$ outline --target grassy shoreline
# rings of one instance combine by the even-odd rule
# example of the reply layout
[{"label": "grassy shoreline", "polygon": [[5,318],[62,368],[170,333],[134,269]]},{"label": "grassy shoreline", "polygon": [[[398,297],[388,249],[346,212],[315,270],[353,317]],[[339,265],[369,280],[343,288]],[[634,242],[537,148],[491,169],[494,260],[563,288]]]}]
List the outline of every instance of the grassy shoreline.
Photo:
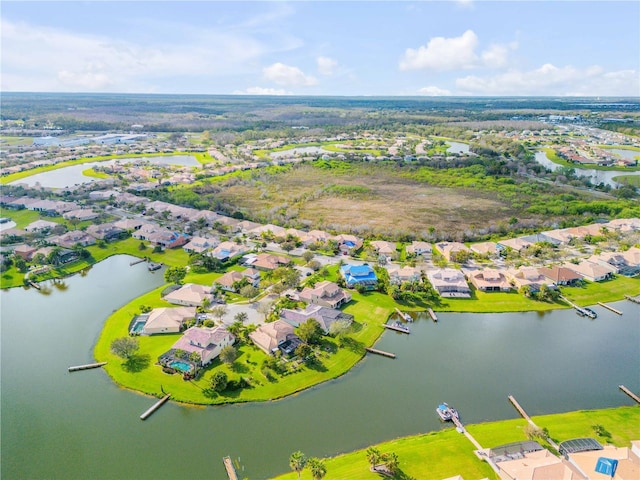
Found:
[{"label": "grassy shoreline", "polygon": [[[540,149],[545,152],[548,159],[559,166],[564,166],[574,168],[580,170],[596,170],[620,172],[622,174],[625,172],[632,172],[640,170],[640,165],[631,167],[612,167],[602,166],[595,164],[591,164],[587,165],[583,164],[570,162],[560,157],[554,148],[550,147],[544,147]],[[618,147],[610,147],[614,149]]]},{"label": "grassy shoreline", "polygon": [[[486,463],[479,460],[473,453],[474,446],[453,428],[398,438],[375,445],[381,452],[393,452],[398,455],[403,475],[394,478],[444,478],[460,475],[465,479],[482,478],[497,479],[499,478]],[[531,417],[540,428],[548,428],[551,436],[554,440],[563,441],[574,438],[589,437],[597,438],[603,445],[608,442],[594,433],[593,425],[600,424],[611,434],[611,444],[620,447],[629,446],[630,441],[640,438],[640,408],[636,406],[626,406],[609,409],[587,410]],[[523,432],[526,422],[523,418],[467,425],[467,429],[483,447],[489,448],[513,442],[528,440]],[[364,448],[326,459],[328,478],[348,478],[352,480],[363,480],[381,478],[370,471]],[[297,475],[292,472],[275,477],[279,480],[297,480]],[[310,471],[304,470],[300,478],[306,480],[311,478]]]}]

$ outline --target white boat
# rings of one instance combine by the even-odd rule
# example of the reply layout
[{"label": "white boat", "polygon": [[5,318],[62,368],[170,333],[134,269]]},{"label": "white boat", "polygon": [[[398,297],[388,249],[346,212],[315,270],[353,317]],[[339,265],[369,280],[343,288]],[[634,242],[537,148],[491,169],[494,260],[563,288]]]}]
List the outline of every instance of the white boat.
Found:
[{"label": "white boat", "polygon": [[459,418],[459,415],[456,409],[451,407],[446,403],[444,402],[437,407],[436,411],[440,417],[444,421],[449,421],[454,418]]}]

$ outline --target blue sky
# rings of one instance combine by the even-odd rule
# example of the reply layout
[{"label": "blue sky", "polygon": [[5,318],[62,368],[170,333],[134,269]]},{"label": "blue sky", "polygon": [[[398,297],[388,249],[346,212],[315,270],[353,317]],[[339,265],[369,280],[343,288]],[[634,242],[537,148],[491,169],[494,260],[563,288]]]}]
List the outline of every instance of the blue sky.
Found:
[{"label": "blue sky", "polygon": [[102,92],[215,94],[373,95],[549,95],[640,96],[640,1],[490,1],[486,0],[434,1],[329,1],[259,2],[163,1],[39,2],[2,0],[1,15],[1,91]]}]

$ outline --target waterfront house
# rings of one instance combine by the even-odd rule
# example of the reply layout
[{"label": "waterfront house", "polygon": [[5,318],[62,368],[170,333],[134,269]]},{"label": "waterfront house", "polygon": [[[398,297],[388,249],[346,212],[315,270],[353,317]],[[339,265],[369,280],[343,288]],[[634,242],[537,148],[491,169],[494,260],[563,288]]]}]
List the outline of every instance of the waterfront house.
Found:
[{"label": "waterfront house", "polygon": [[86,230],[86,233],[97,239],[101,240],[110,241],[119,239],[124,238],[128,236],[127,230],[117,227],[114,223],[105,223],[98,225],[89,225]]},{"label": "waterfront house", "polygon": [[294,332],[294,326],[281,319],[279,319],[274,322],[264,324],[260,326],[253,332],[248,335],[253,343],[267,354],[271,355],[282,348],[285,355],[295,352],[295,348],[303,343]]},{"label": "waterfront house", "polygon": [[337,321],[344,321],[350,325],[354,319],[353,315],[347,314],[339,310],[312,304],[307,304],[304,310],[282,309],[280,314],[281,318],[293,326],[297,327],[309,319],[312,318],[316,319],[326,334],[330,332],[330,326]]},{"label": "waterfront house", "polygon": [[537,270],[556,285],[571,286],[575,285],[582,279],[581,275],[565,267],[555,265],[550,267],[541,267]]},{"label": "waterfront house", "polygon": [[164,300],[173,304],[194,307],[201,307],[206,299],[211,303],[213,299],[212,296],[212,288],[207,286],[191,283],[187,283],[172,291],[165,296]]},{"label": "waterfront house", "polygon": [[562,263],[562,266],[580,275],[587,280],[594,282],[602,281],[613,277],[612,266],[607,267],[584,260],[577,264],[569,262]]},{"label": "waterfront house", "polygon": [[77,230],[73,230],[66,233],[49,239],[50,242],[59,246],[66,248],[72,248],[77,245],[84,247],[95,244],[96,243],[96,239],[87,233],[82,231]]},{"label": "waterfront house", "polygon": [[235,344],[236,337],[228,331],[223,326],[209,327],[199,327],[193,326],[185,331],[181,338],[172,346],[170,351],[161,356],[160,363],[165,364],[177,359],[175,353],[179,351],[187,352],[189,359],[191,354],[197,353],[200,359],[198,366],[205,366],[217,358],[224,347]]},{"label": "waterfront house", "polygon": [[502,271],[494,269],[487,268],[482,270],[469,272],[468,277],[470,281],[478,290],[486,292],[509,292],[512,288],[504,273]]},{"label": "waterfront house", "polygon": [[27,261],[31,261],[34,254],[37,250],[37,248],[24,244],[22,244],[17,246],[13,249],[13,253],[19,256]]},{"label": "waterfront house", "polygon": [[507,270],[506,274],[507,278],[518,290],[523,287],[527,287],[531,293],[537,293],[542,285],[545,285],[550,288],[556,288],[556,285],[550,280],[539,272],[537,267],[522,266],[517,269],[513,269]]},{"label": "waterfront house", "polygon": [[309,303],[324,306],[335,309],[351,301],[351,294],[347,292],[334,283],[329,281],[323,281],[318,283],[313,287],[306,287],[298,294],[298,298],[306,303]]},{"label": "waterfront house", "polygon": [[427,276],[431,284],[438,292],[441,297],[450,298],[471,298],[471,291],[462,272],[459,270],[448,268],[432,270],[427,273]]},{"label": "waterfront house", "polygon": [[343,277],[348,288],[355,288],[359,286],[363,287],[367,290],[374,290],[377,286],[378,280],[374,270],[368,264],[358,265],[344,264],[339,269],[341,277]]},{"label": "waterfront house", "polygon": [[150,311],[141,333],[145,335],[161,334],[166,333],[179,333],[186,321],[195,318],[196,311],[196,307],[188,307],[183,306],[179,307],[174,307],[156,308]]}]

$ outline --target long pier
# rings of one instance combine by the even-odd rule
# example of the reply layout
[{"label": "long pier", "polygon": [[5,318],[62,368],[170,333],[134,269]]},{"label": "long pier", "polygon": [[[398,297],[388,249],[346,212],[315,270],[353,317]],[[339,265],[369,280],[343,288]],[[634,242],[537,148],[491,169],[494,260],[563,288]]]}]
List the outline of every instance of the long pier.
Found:
[{"label": "long pier", "polygon": [[[529,424],[539,430],[539,428],[533,421],[526,412],[512,395],[508,395],[508,399],[520,414]],[[546,440],[548,443],[558,451],[559,451],[559,446],[551,438],[547,437]]]},{"label": "long pier", "polygon": [[141,420],[145,420],[150,416],[158,409],[167,401],[168,401],[171,395],[167,394],[162,398],[158,401],[151,407],[143,413],[140,417]]},{"label": "long pier", "polygon": [[591,318],[595,318],[596,316],[595,312],[591,311],[588,310],[573,303],[565,297],[564,296],[560,296],[559,298],[564,301],[577,311],[577,313],[583,316],[587,316]]},{"label": "long pier", "polygon": [[438,321],[438,319],[434,311],[430,308],[428,308],[427,312],[433,321],[436,322]]},{"label": "long pier", "polygon": [[130,262],[130,266],[132,266],[141,263],[145,262],[148,259],[144,258],[142,258]]},{"label": "long pier", "polygon": [[101,367],[107,364],[107,362],[98,362],[100,363],[95,363],[76,366],[72,366],[68,367],[68,371],[71,372],[97,368]]},{"label": "long pier", "polygon": [[403,333],[410,334],[410,330],[408,328],[404,327],[400,327],[393,325],[383,324],[383,327],[389,329]]},{"label": "long pier", "polygon": [[640,295],[634,296],[636,297],[629,295],[625,294],[624,296],[627,300],[640,304]]},{"label": "long pier", "polygon": [[619,385],[619,389],[621,390],[636,402],[639,403],[640,403],[640,398],[626,387],[623,385]]},{"label": "long pier", "polygon": [[601,302],[597,302],[597,304],[619,315],[623,315],[623,312],[620,311],[606,304]]},{"label": "long pier", "polygon": [[28,282],[32,287],[38,289],[36,290],[40,290],[40,285],[30,280]]},{"label": "long pier", "polygon": [[373,348],[365,347],[365,350],[368,352],[395,359],[396,355],[393,353],[387,352]]},{"label": "long pier", "polygon": [[224,458],[223,456],[223,461],[227,474],[229,480],[238,480],[237,474],[233,465],[233,463],[230,457],[229,456],[225,456]]}]

